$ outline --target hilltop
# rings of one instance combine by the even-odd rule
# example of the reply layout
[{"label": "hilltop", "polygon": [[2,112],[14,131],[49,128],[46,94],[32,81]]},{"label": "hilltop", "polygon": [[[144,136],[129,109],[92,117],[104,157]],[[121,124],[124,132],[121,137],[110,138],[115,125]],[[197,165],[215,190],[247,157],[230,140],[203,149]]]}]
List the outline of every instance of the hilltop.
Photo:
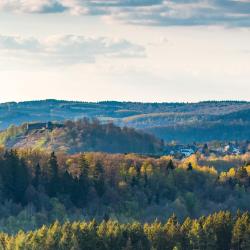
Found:
[{"label": "hilltop", "polygon": [[98,151],[114,153],[127,153],[131,152],[138,153],[148,153],[152,154],[159,153],[162,149],[162,141],[161,141],[150,135],[143,132],[136,131],[135,129],[125,127],[121,128],[111,123],[101,124],[98,119],[90,120],[86,118],[74,122],[69,120],[63,123],[54,123],[50,122],[46,123],[25,123],[20,126],[12,126],[0,133],[0,144],[7,148],[20,148],[25,149],[29,148],[36,149],[44,149],[52,151],[61,151],[69,153],[92,151]]},{"label": "hilltop", "polygon": [[74,120],[85,117],[92,118],[97,118],[101,121],[110,121],[119,126],[124,126],[131,127],[151,133],[167,141],[176,140],[185,143],[190,143],[194,141],[202,142],[216,140],[228,141],[229,140],[244,140],[250,138],[250,132],[249,128],[250,122],[250,102],[231,101],[188,103],[147,103],[125,102],[118,102],[112,101],[91,103],[53,100],[46,100],[42,101],[35,101],[15,103],[16,102],[0,104],[0,129],[7,129],[11,124],[20,125],[25,122],[39,122]]}]

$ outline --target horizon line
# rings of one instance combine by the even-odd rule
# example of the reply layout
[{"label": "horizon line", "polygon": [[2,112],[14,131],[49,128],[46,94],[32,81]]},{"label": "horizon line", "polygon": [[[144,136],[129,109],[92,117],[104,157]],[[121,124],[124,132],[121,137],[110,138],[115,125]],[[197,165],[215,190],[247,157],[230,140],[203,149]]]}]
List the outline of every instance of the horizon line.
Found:
[{"label": "horizon line", "polygon": [[48,101],[55,102],[62,102],[89,103],[132,103],[151,104],[189,104],[208,103],[230,102],[245,103],[250,103],[250,101],[244,100],[227,99],[217,100],[210,99],[206,100],[194,101],[167,101],[163,102],[147,101],[143,101],[123,100],[102,100],[98,101],[92,100],[94,101],[89,101],[66,99],[46,98],[44,99],[36,99],[30,100],[16,101],[12,101],[0,102],[0,105],[9,104],[16,104],[34,102],[50,102]]}]

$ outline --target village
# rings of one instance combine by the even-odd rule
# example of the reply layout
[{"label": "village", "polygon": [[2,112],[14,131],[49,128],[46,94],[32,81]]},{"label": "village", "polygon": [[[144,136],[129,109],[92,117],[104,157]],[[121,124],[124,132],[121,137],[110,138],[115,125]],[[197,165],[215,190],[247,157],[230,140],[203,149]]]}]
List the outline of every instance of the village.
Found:
[{"label": "village", "polygon": [[214,155],[218,157],[220,156],[231,155],[239,155],[244,154],[248,152],[250,152],[250,142],[248,141],[240,142],[236,141],[232,142],[221,142],[215,141],[217,142],[201,143],[185,144],[174,143],[166,144],[164,152],[164,154],[174,156],[178,158],[183,158],[191,156],[192,154],[199,153],[205,155],[205,156]]}]

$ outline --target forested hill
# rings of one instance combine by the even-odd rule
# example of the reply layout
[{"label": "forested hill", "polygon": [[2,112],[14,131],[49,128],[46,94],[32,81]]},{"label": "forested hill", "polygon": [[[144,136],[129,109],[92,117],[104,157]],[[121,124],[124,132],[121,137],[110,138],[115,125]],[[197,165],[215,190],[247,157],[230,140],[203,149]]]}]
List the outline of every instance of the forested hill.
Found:
[{"label": "forested hill", "polygon": [[163,148],[163,142],[151,135],[137,131],[132,128],[120,127],[116,126],[111,123],[101,124],[97,119],[91,120],[85,118],[74,121],[67,121],[63,123],[25,123],[20,126],[10,126],[7,130],[0,132],[0,144],[7,148],[21,148],[44,149],[52,151],[58,151],[72,153],[91,151],[96,151],[116,153],[127,153],[132,152],[136,153],[159,154]]},{"label": "forested hill", "polygon": [[94,103],[80,102],[75,102],[52,100],[45,100],[43,101],[38,101],[15,103],[8,103],[0,104],[0,129],[5,129],[12,124],[19,125],[25,122],[40,121],[40,122],[72,120],[85,117],[92,118],[97,118],[103,121],[111,121],[120,126],[128,126],[138,129],[142,129],[168,141],[175,140],[186,143],[195,141],[228,140],[241,140],[250,139],[250,102],[242,102],[232,101],[189,103],[144,103],[122,102],[113,102],[115,101]]}]

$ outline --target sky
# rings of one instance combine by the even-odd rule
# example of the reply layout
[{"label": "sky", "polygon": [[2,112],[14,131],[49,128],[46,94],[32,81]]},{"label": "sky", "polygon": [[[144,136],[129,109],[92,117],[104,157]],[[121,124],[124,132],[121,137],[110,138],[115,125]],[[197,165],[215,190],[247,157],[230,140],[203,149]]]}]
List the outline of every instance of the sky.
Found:
[{"label": "sky", "polygon": [[45,99],[51,98],[69,100],[91,101],[112,100],[152,102],[194,102],[206,100],[250,100],[250,0],[93,0],[0,0],[0,83],[1,89],[0,102]]}]

